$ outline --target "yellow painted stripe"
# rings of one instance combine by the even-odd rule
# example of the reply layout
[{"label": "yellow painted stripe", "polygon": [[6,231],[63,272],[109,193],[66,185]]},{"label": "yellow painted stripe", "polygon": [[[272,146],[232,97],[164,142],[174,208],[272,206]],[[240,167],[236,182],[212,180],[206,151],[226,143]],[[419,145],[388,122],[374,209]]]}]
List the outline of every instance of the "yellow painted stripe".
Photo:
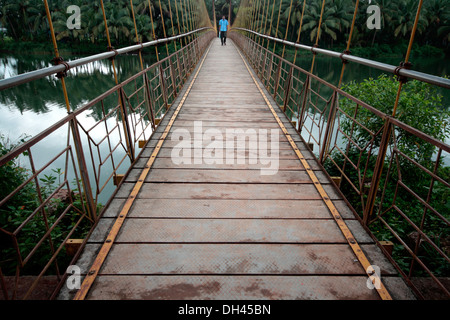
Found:
[{"label": "yellow painted stripe", "polygon": [[84,280],[80,288],[75,295],[74,300],[84,300],[87,295],[97,276],[122,226],[124,221],[128,214],[156,158],[175,120],[190,92],[196,80],[211,47],[211,44],[205,55],[186,92],[182,98],[157,144],[153,152],[140,175],[137,183],[136,183],[111,229],[96,258]]},{"label": "yellow painted stripe", "polygon": [[332,215],[337,224],[360,263],[369,277],[375,282],[380,285],[377,291],[381,299],[386,300],[392,300],[392,298],[383,284],[377,274],[370,274],[367,272],[368,268],[371,264],[370,263],[340,214],[336,208],[312,169],[301,152],[300,151],[270,102],[251,71],[240,51],[238,49],[238,52],[242,59],[249,73],[277,122],[294,150],[301,163],[305,169]]}]

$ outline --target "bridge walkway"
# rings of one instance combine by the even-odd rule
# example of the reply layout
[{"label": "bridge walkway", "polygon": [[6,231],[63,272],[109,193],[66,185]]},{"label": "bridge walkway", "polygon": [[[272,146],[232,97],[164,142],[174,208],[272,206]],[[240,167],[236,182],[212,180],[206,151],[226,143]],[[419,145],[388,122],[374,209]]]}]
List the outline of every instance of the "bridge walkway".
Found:
[{"label": "bridge walkway", "polygon": [[[86,278],[76,297],[89,299],[381,299],[380,291],[368,287],[364,261],[381,268],[381,281],[391,298],[404,299],[413,297],[392,265],[365,231],[341,195],[289,121],[272,99],[231,40],[223,47],[216,38],[178,98],[169,110],[124,181],[90,237],[78,264]],[[247,135],[248,144],[231,143],[231,133]],[[355,248],[362,251],[355,255]],[[75,292],[68,292],[71,298]]]}]

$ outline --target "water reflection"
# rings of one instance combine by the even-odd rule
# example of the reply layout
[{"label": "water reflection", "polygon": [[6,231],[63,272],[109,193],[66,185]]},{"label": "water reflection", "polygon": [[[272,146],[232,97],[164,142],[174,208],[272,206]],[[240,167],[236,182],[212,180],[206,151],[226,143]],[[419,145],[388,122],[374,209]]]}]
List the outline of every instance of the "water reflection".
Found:
[{"label": "water reflection", "polygon": [[[0,92],[0,108],[7,108],[11,110],[16,110],[22,114],[26,111],[31,111],[35,113],[47,113],[52,111],[54,107],[65,108],[65,102],[59,81],[54,75],[25,84]],[[102,60],[72,69],[66,79],[66,84],[69,94],[69,99],[72,109],[76,109],[114,86],[114,80],[111,60]],[[50,56],[38,55],[23,55],[17,56],[5,55],[0,57],[2,68],[0,68],[0,79],[7,78],[19,74],[51,66]],[[336,85],[339,79],[342,64],[338,59],[318,56],[316,60],[314,73],[326,81]],[[138,55],[125,55],[116,57],[116,67],[120,83],[141,70]],[[382,71],[356,64],[349,63],[344,74],[344,83],[354,80],[358,82],[370,77],[375,78],[382,74]],[[414,69],[442,76],[450,73],[449,66],[438,59],[421,59],[415,61]],[[311,64],[311,57],[298,57],[298,65],[309,72]],[[144,63],[148,66],[155,62],[155,57],[152,53],[144,55]],[[445,95],[444,105],[448,105],[450,99],[448,90],[440,90],[441,94]],[[398,64],[398,59],[387,58],[382,61],[394,65]],[[66,60],[77,59],[73,56]]]},{"label": "water reflection", "polygon": [[[0,108],[7,108],[12,111],[16,109],[22,116],[25,111],[31,111],[37,114],[42,113],[47,113],[53,111],[55,107],[65,109],[65,102],[60,82],[55,76],[50,76],[39,80],[17,86],[0,92]],[[78,67],[70,70],[66,79],[66,84],[68,92],[70,104],[73,110],[78,108],[111,88],[115,85],[112,63],[110,60],[102,60]],[[3,68],[0,68],[0,78],[8,78],[15,75],[51,66],[51,62],[48,62],[48,57],[39,55],[13,56],[12,55],[0,57]],[[120,82],[127,79],[141,70],[139,59],[137,55],[118,56],[115,63],[118,76]],[[144,56],[145,65],[149,66],[153,63],[154,58],[152,55]],[[77,58],[73,56],[70,60]]]}]

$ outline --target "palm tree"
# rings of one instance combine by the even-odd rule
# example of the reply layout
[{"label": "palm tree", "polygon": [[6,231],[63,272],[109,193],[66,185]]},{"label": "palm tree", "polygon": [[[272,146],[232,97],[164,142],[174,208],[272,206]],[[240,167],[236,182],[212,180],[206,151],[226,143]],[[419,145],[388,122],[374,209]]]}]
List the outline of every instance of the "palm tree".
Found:
[{"label": "palm tree", "polygon": [[444,42],[450,43],[450,13],[448,12],[445,14],[441,16],[443,17],[442,24],[437,31],[437,36]]},{"label": "palm tree", "polygon": [[449,22],[450,12],[450,0],[430,0],[425,3],[425,16],[428,22],[428,27],[426,32],[424,32],[424,39],[423,39],[425,43],[430,42],[434,44],[438,45],[442,43],[442,41],[450,41],[450,26]]},{"label": "palm tree", "polygon": [[[392,20],[393,25],[394,29],[394,37],[407,37],[410,33],[413,28],[416,16],[418,2],[414,0],[402,0],[392,4],[395,6],[396,12],[402,14],[397,14],[393,15]],[[425,30],[428,24],[424,14],[421,14],[419,18],[418,23],[417,33],[420,34]]]},{"label": "palm tree", "polygon": [[[333,42],[338,39],[338,34],[342,32],[351,25],[351,17],[352,17],[347,8],[352,8],[346,5],[344,1],[333,0],[326,0],[321,25],[320,27],[321,31],[319,35],[320,40],[324,34],[331,38]],[[313,43],[317,36],[322,6],[322,0],[314,0],[312,4],[307,4],[303,21],[303,31],[309,31],[310,41]]]},{"label": "palm tree", "polygon": [[134,29],[134,24],[132,19],[130,10],[126,7],[117,8],[111,1],[107,6],[105,3],[105,9],[108,19],[108,28],[111,35],[115,40],[117,45],[121,43],[121,40],[130,38]]}]

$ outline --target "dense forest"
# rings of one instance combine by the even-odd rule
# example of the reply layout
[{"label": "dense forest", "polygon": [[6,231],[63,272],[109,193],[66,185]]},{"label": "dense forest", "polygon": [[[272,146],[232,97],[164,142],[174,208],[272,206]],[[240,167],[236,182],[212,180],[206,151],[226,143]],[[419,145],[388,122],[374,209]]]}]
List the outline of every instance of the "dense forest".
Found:
[{"label": "dense forest", "polygon": [[[385,50],[397,46],[404,46],[409,39],[417,10],[419,0],[372,0],[370,5],[377,5],[381,12],[381,29],[369,29],[367,25],[369,0],[360,0],[355,32],[352,39],[352,47],[364,47],[385,46]],[[213,22],[213,0],[177,0],[133,0],[137,27],[144,42],[152,39],[152,30],[149,3],[152,7],[152,16],[158,38],[163,36],[163,21],[168,35],[177,34],[179,25],[182,33],[184,21],[188,24],[189,19],[195,20],[198,26],[209,25],[209,19]],[[259,32],[264,32],[262,25],[267,25],[266,33],[275,36],[278,17],[281,16],[277,37],[284,38],[288,27],[287,40],[296,41],[303,9],[303,0],[264,0],[253,2],[249,0],[215,0],[214,5],[217,22],[222,15],[228,15],[231,3],[231,20],[234,26],[242,26],[249,27],[247,18],[251,13],[253,4],[259,4],[259,18],[255,24]],[[66,0],[49,1],[58,40],[76,46],[83,44],[106,42],[105,31],[100,1]],[[34,42],[49,41],[49,31],[43,1],[33,0],[0,0],[0,20],[3,30],[0,34],[0,47],[7,42]],[[419,21],[415,42],[416,46],[424,46],[439,48],[438,53],[450,52],[450,0],[429,0],[424,2]],[[353,17],[355,0],[326,0],[320,36],[320,46],[328,48],[345,46]],[[135,43],[133,19],[129,0],[104,0],[111,36],[115,46]],[[301,43],[314,44],[323,0],[307,0],[303,20]],[[69,15],[66,8],[71,5],[78,5],[81,9],[81,29],[69,30],[66,23]],[[272,18],[272,27],[269,31],[270,20]],[[178,19],[175,13],[178,9]]]},{"label": "dense forest", "polygon": [[[209,23],[209,17],[204,13],[205,6],[202,0],[164,0],[160,1],[134,0],[133,4],[136,23],[141,42],[153,40],[152,31],[152,18],[157,38],[164,38],[163,22],[167,36],[189,31],[196,27],[202,27]],[[86,43],[106,43],[105,25],[100,1],[66,0],[49,1],[51,15],[58,41],[69,42],[75,45]],[[21,41],[49,41],[49,28],[43,1],[29,0],[0,0],[0,21],[5,31],[0,40],[10,39],[16,42]],[[137,40],[135,36],[133,16],[129,0],[104,0],[104,4],[110,33],[114,45],[132,44]],[[72,13],[67,13],[67,8],[73,5],[80,7],[81,29],[68,30],[67,22]]]},{"label": "dense forest", "polygon": [[[356,27],[352,39],[352,47],[378,47],[383,45],[389,51],[389,47],[404,46],[409,40],[417,11],[419,0],[375,0],[371,1],[365,0],[360,2],[356,22]],[[266,25],[266,33],[275,36],[279,11],[281,15],[277,37],[282,38],[286,36],[287,21],[289,21],[287,39],[291,41],[297,40],[301,17],[303,13],[303,20],[300,42],[311,45],[315,42],[322,5],[322,0],[307,0],[304,13],[302,0],[293,0],[291,5],[291,0],[266,0],[265,3],[269,3],[268,11],[264,5],[260,10],[260,20],[255,23],[258,32],[263,32]],[[441,52],[449,53],[450,35],[450,0],[430,0],[424,2],[421,12],[415,39],[416,46],[425,46],[439,48]],[[345,46],[350,29],[354,13],[355,1],[351,0],[326,0],[323,16],[319,46],[328,48]],[[380,7],[380,29],[369,29],[366,22],[371,15],[367,10],[370,4]],[[251,10],[251,1],[243,0],[242,13],[238,13],[237,22],[242,26],[250,26],[245,17]],[[272,16],[272,27],[269,31],[270,21]],[[266,23],[266,16],[270,17]]]}]

